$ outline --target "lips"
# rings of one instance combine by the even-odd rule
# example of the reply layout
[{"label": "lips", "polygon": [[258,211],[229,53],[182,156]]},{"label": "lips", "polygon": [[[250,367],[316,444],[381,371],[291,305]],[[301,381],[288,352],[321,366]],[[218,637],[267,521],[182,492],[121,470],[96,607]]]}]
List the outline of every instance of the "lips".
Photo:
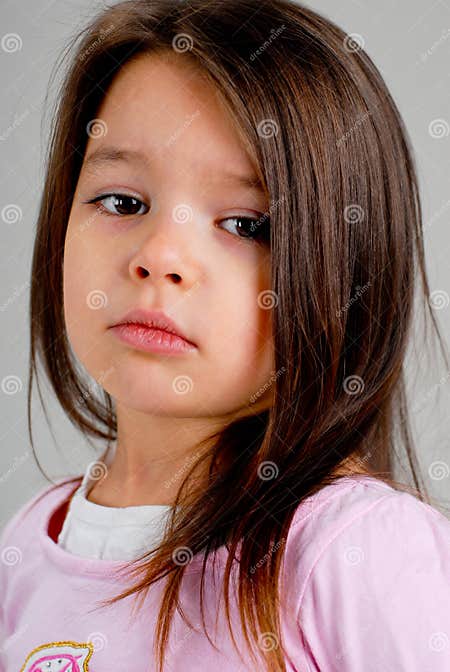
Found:
[{"label": "lips", "polygon": [[184,340],[195,347],[197,344],[190,340],[184,332],[180,329],[176,323],[172,320],[162,311],[150,311],[143,309],[133,309],[128,312],[117,322],[113,326],[117,326],[125,324],[133,324],[146,326],[166,332],[170,334],[173,334]]}]

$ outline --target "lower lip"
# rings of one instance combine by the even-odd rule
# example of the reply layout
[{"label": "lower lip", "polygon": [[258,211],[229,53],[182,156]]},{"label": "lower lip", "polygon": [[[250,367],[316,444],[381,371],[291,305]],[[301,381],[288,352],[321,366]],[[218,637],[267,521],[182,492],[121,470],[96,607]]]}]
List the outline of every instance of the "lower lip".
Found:
[{"label": "lower lip", "polygon": [[167,354],[178,354],[196,350],[196,346],[173,334],[159,329],[153,328],[138,324],[120,324],[111,328],[121,341],[130,345],[139,350],[156,353]]}]

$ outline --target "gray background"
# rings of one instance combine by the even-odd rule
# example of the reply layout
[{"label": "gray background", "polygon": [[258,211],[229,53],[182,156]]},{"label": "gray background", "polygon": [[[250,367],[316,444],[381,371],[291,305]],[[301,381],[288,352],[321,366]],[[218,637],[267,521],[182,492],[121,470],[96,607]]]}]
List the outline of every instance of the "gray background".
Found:
[{"label": "gray background", "polygon": [[[43,159],[47,141],[48,119],[58,79],[50,85],[50,75],[57,57],[74,31],[81,27],[101,4],[82,0],[31,0],[20,2],[4,0],[0,4],[1,18],[0,39],[10,33],[18,35],[19,50],[0,49],[0,89],[3,95],[0,116],[0,211],[13,204],[21,215],[16,222],[0,217],[2,230],[0,304],[1,333],[0,378],[0,529],[21,505],[47,483],[36,466],[27,435],[26,404],[28,357],[28,309],[30,268],[37,210],[43,182]],[[362,37],[364,47],[382,73],[404,119],[414,147],[422,196],[427,261],[431,292],[438,292],[435,311],[447,344],[450,331],[450,285],[449,252],[450,196],[449,192],[450,92],[450,0],[430,2],[419,0],[339,0],[312,0],[308,5],[336,22],[348,33],[356,33]],[[408,353],[408,386],[414,435],[423,473],[436,507],[450,517],[450,455],[449,442],[450,375],[439,356],[433,356],[434,340],[423,346],[421,323],[416,319],[417,336]],[[54,436],[47,426],[35,387],[33,407],[33,421],[35,444],[40,463],[52,478],[83,473],[88,463],[99,456],[100,446],[91,447],[68,421],[42,378]],[[398,471],[395,476],[408,483],[408,475]],[[48,89],[48,105],[43,104]]]}]

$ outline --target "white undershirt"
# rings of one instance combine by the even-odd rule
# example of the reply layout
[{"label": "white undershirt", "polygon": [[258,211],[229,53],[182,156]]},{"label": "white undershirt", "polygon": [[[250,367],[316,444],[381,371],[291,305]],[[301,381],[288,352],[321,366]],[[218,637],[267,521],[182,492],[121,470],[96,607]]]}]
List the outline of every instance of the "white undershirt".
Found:
[{"label": "white undershirt", "polygon": [[[168,505],[148,505],[121,507],[113,507],[105,506],[89,501],[86,497],[96,482],[92,462],[86,470],[81,483],[71,500],[63,526],[59,534],[57,543],[70,553],[85,557],[109,560],[133,560],[146,551],[150,551],[161,541],[167,517],[172,507]],[[99,460],[107,466],[111,465],[117,445],[113,443]],[[101,467],[100,472],[105,471]]]}]

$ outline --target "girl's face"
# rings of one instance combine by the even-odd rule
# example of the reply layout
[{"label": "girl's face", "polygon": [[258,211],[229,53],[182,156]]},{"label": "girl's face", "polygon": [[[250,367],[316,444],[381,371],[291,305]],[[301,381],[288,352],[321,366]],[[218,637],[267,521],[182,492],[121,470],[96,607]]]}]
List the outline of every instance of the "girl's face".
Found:
[{"label": "girl's face", "polygon": [[[267,406],[271,396],[273,365],[270,298],[270,256],[269,243],[259,243],[238,233],[251,231],[247,217],[257,220],[269,209],[263,190],[237,182],[229,174],[256,178],[253,167],[211,84],[185,63],[156,56],[142,55],[133,62],[127,62],[113,82],[95,118],[87,126],[89,138],[69,218],[64,251],[64,308],[67,331],[73,350],[87,371],[118,403],[145,413],[183,417],[219,417],[242,411],[243,416]],[[156,354],[142,351],[122,342],[111,328],[133,307],[164,311],[198,347],[181,355]],[[113,148],[140,153],[138,157],[101,158],[97,152]],[[86,202],[104,194],[121,194],[129,197],[121,200],[110,196],[95,204]],[[140,273],[142,267],[150,271],[150,276]],[[254,394],[258,401],[248,408]]]}]

